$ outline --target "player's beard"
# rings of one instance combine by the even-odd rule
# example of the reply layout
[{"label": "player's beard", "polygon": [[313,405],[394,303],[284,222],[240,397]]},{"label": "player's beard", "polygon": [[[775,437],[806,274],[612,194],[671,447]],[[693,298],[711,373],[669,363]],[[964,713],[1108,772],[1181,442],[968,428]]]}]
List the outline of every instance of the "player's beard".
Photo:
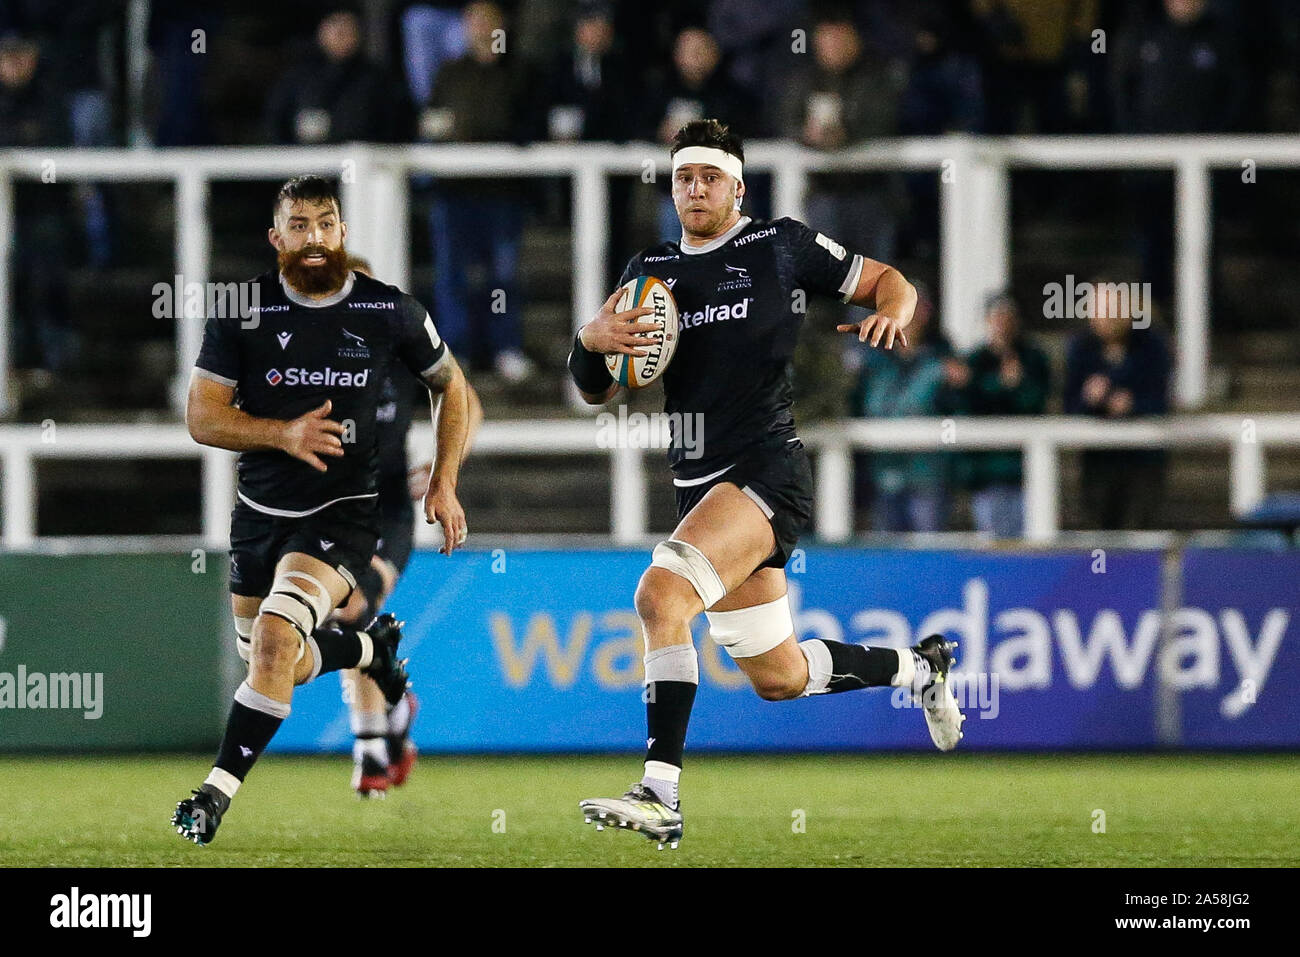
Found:
[{"label": "player's beard", "polygon": [[710,217],[702,224],[697,220],[688,227],[686,217],[679,216],[683,231],[689,239],[702,239],[715,236],[721,232],[735,211],[734,198],[734,193],[732,201],[715,215]]},{"label": "player's beard", "polygon": [[[307,246],[295,251],[285,250],[279,251],[277,256],[279,268],[287,283],[295,290],[306,295],[318,295],[332,293],[342,288],[347,277],[347,266],[348,254],[342,246],[332,250],[321,246]],[[315,252],[325,255],[325,263],[314,266],[305,264],[304,259]]]}]

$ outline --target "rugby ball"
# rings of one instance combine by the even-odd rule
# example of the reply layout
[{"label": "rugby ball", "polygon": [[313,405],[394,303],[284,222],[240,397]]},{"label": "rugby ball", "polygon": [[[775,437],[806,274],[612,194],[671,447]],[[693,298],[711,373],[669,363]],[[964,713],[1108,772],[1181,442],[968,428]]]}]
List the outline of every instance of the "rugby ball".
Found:
[{"label": "rugby ball", "polygon": [[605,357],[610,374],[619,385],[632,389],[644,388],[661,376],[674,355],[679,339],[678,309],[670,289],[662,280],[649,276],[641,276],[623,285],[614,311],[619,313],[641,307],[651,307],[655,313],[638,318],[640,322],[654,321],[662,323],[662,328],[646,336],[657,340],[657,344],[643,349],[647,354],[643,356],[612,354]]}]

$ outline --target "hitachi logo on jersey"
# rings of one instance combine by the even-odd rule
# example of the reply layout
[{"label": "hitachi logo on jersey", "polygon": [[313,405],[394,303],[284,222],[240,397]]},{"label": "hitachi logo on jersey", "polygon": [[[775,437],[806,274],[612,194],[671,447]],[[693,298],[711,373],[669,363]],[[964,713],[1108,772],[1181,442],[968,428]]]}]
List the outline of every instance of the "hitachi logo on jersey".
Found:
[{"label": "hitachi logo on jersey", "polygon": [[748,304],[753,301],[752,297],[745,297],[737,303],[718,306],[708,306],[703,310],[691,313],[682,312],[680,319],[680,323],[683,328],[687,328],[707,323],[726,321],[731,318],[747,319]]},{"label": "hitachi logo on jersey", "polygon": [[394,302],[380,302],[352,301],[348,303],[348,309],[372,309],[395,310],[398,305]]},{"label": "hitachi logo on jersey", "polygon": [[770,226],[766,228],[732,240],[734,246],[742,246],[750,242],[775,235],[776,231],[776,226]]},{"label": "hitachi logo on jersey", "polygon": [[322,370],[310,370],[303,368],[288,368],[281,374],[279,370],[272,369],[267,372],[266,379],[271,386],[282,384],[292,386],[301,385],[363,388],[368,384],[369,369],[358,372],[352,372],[336,370],[327,367]]}]

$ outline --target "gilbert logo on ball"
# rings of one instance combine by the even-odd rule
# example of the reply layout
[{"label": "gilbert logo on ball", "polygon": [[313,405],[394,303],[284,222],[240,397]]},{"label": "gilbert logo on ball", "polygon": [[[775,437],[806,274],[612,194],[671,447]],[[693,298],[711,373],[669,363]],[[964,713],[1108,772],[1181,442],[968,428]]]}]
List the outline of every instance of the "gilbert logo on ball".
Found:
[{"label": "gilbert logo on ball", "polygon": [[642,307],[652,308],[654,312],[635,321],[660,323],[661,329],[646,334],[657,343],[644,348],[645,356],[614,354],[605,357],[610,374],[619,385],[634,389],[647,386],[661,376],[671,360],[679,340],[678,309],[671,291],[665,282],[652,276],[641,276],[624,284],[614,312],[619,313]]}]

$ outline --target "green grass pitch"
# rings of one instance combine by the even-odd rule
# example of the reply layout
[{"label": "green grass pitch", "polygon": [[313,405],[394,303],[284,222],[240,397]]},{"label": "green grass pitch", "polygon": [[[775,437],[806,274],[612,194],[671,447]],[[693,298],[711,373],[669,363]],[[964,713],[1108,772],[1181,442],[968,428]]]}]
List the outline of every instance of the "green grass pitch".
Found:
[{"label": "green grass pitch", "polygon": [[1294,800],[1300,755],[1061,755],[689,756],[684,784],[685,837],[678,851],[660,851],[639,835],[584,826],[577,803],[581,798],[617,794],[640,774],[638,756],[422,757],[407,785],[382,801],[361,802],[348,789],[350,762],[344,757],[266,757],[256,768],[208,849],[184,843],[166,823],[174,805],[208,771],[208,756],[0,756],[0,866],[838,866],[1295,866],[1300,863],[1300,804]]}]

